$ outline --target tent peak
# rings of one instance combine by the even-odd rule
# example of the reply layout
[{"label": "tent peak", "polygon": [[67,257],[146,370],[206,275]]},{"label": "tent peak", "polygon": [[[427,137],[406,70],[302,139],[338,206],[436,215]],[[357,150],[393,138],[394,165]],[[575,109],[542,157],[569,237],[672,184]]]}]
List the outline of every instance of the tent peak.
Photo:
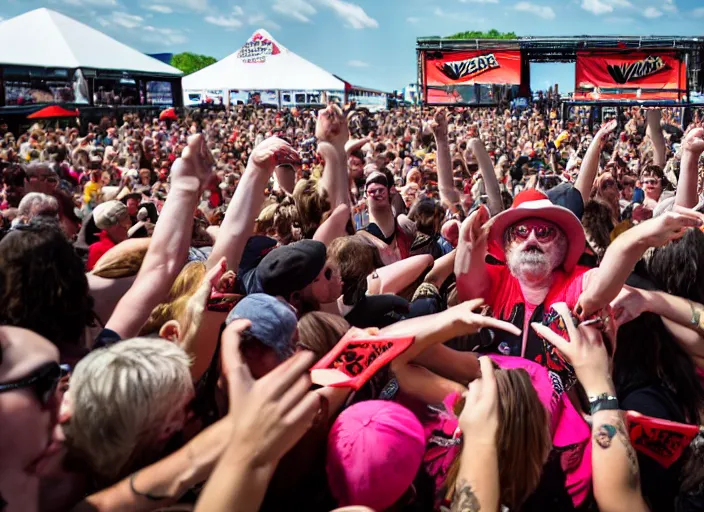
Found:
[{"label": "tent peak", "polygon": [[288,49],[286,48],[273,38],[269,32],[262,28],[254,32],[250,38],[246,42],[236,53],[237,57],[246,63],[258,63],[265,62],[267,57],[288,53]]}]

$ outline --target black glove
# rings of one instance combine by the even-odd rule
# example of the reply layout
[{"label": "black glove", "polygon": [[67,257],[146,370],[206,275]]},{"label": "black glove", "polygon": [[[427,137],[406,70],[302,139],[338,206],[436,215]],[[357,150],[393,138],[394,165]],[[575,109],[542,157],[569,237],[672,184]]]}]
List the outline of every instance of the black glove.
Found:
[{"label": "black glove", "polygon": [[385,294],[386,295],[364,296],[344,318],[353,326],[361,329],[371,327],[383,328],[400,320],[409,312],[410,306],[409,302],[402,298],[395,295]]}]

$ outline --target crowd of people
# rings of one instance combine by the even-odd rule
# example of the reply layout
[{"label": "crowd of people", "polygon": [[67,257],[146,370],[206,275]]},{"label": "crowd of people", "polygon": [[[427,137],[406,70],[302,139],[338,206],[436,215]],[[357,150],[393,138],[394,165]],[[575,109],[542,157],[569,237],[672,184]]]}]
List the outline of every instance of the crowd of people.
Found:
[{"label": "crowd of people", "polygon": [[542,103],[523,108],[402,108],[374,113],[332,104],[320,111],[239,106],[218,112],[191,109],[174,121],[129,114],[74,129],[36,125],[20,135],[0,125],[2,239],[0,243],[0,510],[6,512],[195,510],[199,512],[304,510],[409,511],[704,511],[704,204],[704,128],[697,114],[686,126],[675,109],[628,108],[599,124],[589,108],[574,108],[563,118],[556,105]]}]

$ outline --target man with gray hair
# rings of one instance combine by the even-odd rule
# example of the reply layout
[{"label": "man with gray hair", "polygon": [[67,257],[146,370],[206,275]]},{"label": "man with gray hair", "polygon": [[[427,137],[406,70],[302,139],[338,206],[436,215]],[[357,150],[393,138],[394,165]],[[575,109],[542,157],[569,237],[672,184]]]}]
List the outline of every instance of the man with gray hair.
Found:
[{"label": "man with gray hair", "polygon": [[31,192],[24,196],[18,207],[18,218],[21,223],[29,223],[33,218],[37,216],[58,218],[59,210],[58,202],[54,197],[38,192]]}]

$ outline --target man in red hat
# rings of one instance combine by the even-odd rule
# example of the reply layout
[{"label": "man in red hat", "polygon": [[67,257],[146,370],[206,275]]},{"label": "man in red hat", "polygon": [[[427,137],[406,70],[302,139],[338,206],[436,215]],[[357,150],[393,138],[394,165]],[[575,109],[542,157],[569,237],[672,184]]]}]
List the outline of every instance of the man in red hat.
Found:
[{"label": "man in red hat", "polygon": [[[662,245],[682,235],[687,228],[700,226],[704,217],[692,211],[669,212],[667,218],[660,218],[634,228],[614,241],[607,251],[601,267],[591,270],[577,264],[585,248],[585,233],[577,217],[568,209],[552,204],[546,195],[534,189],[529,189],[517,195],[511,208],[500,213],[490,221],[488,210],[483,206],[472,214],[462,225],[455,265],[459,301],[483,298],[493,311],[493,316],[510,322],[524,331],[519,338],[499,332],[483,350],[531,359],[556,372],[567,387],[575,377],[551,344],[542,341],[530,327],[533,322],[551,325],[560,318],[551,311],[554,303],[564,302],[581,319],[606,307],[617,295],[639,259],[647,248]],[[601,315],[604,331],[615,335],[615,326],[607,315]],[[487,256],[498,261],[498,265],[487,263]]]},{"label": "man in red hat", "polygon": [[[462,227],[455,269],[459,299],[463,301],[479,297],[484,298],[496,317],[509,321],[524,331],[522,337],[497,340],[493,349],[505,355],[522,356],[545,364],[543,344],[528,326],[531,321],[542,322],[552,303],[567,302],[571,308],[575,305],[581,293],[587,268],[576,265],[585,247],[585,234],[579,219],[568,209],[552,204],[544,194],[534,189],[529,189],[517,195],[511,208],[500,213],[489,222],[489,211],[483,206],[469,217]],[[485,262],[487,253],[503,264],[491,265]]]}]

